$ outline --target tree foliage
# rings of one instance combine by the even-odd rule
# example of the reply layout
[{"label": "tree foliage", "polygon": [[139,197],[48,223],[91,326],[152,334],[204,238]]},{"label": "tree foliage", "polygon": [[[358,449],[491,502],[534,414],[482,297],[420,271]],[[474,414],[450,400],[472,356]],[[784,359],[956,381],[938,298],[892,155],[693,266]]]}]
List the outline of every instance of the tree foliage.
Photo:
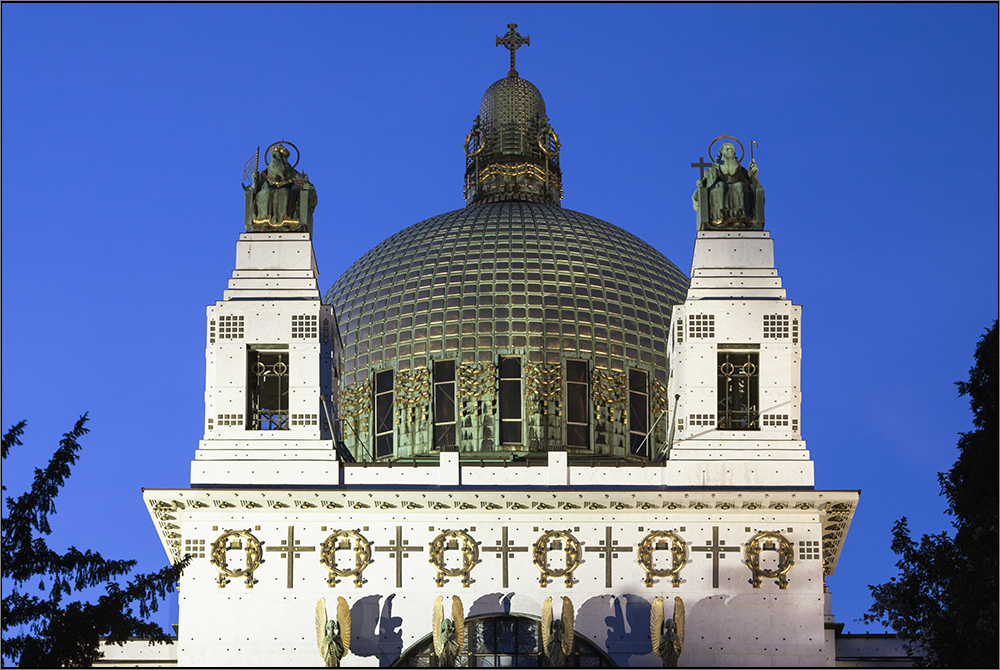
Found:
[{"label": "tree foliage", "polygon": [[892,627],[908,643],[908,653],[920,657],[919,664],[934,667],[999,667],[998,659],[998,503],[998,447],[998,347],[997,320],[978,343],[968,382],[957,382],[960,395],[969,395],[975,430],[960,434],[958,459],[950,471],[938,475],[942,493],[948,501],[948,513],[954,517],[954,537],[945,532],[923,536],[919,543],[911,539],[905,516],[894,525],[892,549],[900,558],[896,565],[901,573],[886,583],[870,587],[875,602],[863,620],[880,623]]},{"label": "tree foliage", "polygon": [[[92,665],[104,655],[98,649],[101,637],[110,643],[122,644],[131,637],[149,638],[151,642],[170,643],[170,638],[158,624],[146,621],[162,599],[174,589],[186,561],[153,573],[138,575],[120,584],[136,564],[135,560],[108,560],[89,550],[82,552],[74,547],[61,554],[49,548],[44,537],[52,533],[48,517],[56,512],[55,499],[77,460],[80,447],[78,440],[88,432],[86,413],[63,438],[45,469],[36,469],[31,489],[16,498],[6,497],[2,526],[2,576],[5,582],[2,609],[3,658],[23,667],[80,667]],[[13,447],[20,446],[26,422],[22,421],[8,429],[2,439],[2,457],[4,461]],[[64,598],[76,591],[95,586],[105,590],[96,603],[76,601],[64,604]]]}]

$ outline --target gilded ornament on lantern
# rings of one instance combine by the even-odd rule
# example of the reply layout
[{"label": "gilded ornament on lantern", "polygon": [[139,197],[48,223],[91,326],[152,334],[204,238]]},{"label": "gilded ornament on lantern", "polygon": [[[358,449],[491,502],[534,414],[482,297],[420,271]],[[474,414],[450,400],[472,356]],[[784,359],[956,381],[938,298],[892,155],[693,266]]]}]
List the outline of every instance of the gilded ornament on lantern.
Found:
[{"label": "gilded ornament on lantern", "polygon": [[[687,562],[687,554],[686,543],[674,531],[651,531],[641,541],[638,548],[638,559],[639,563],[646,573],[645,584],[648,588],[653,586],[655,577],[663,578],[670,577],[673,588],[680,587],[681,581],[679,575]],[[669,549],[671,556],[671,567],[660,569],[655,568],[653,553],[658,550],[664,550]]]},{"label": "gilded ornament on lantern", "polygon": [[[369,541],[356,530],[339,530],[334,532],[325,539],[321,546],[320,553],[320,563],[326,567],[329,573],[327,580],[328,585],[332,588],[338,583],[338,577],[354,576],[355,587],[361,587],[363,583],[363,572],[371,562],[371,546]],[[353,566],[348,568],[339,566],[337,560],[337,551],[353,552]]]},{"label": "gilded ornament on lantern", "polygon": [[[223,533],[212,543],[210,563],[220,572],[217,581],[219,587],[224,588],[230,578],[244,577],[246,588],[253,588],[254,581],[253,574],[262,562],[262,549],[259,540],[248,530],[230,530]],[[230,569],[227,560],[227,553],[231,550],[243,550],[245,555],[245,564],[243,568],[237,569]]]},{"label": "gilded ornament on lantern", "polygon": [[[754,588],[760,588],[761,578],[776,579],[781,590],[787,589],[787,575],[794,563],[793,544],[780,533],[772,531],[762,531],[753,536],[746,544],[745,553],[745,563],[753,574],[750,582]],[[778,567],[772,570],[760,568],[760,555],[762,551],[778,551]]]},{"label": "gilded ornament on lantern", "polygon": [[[443,530],[430,544],[430,554],[429,561],[435,568],[437,572],[435,583],[440,587],[444,587],[445,577],[462,577],[462,586],[468,588],[471,583],[470,572],[479,562],[479,554],[478,543],[464,530]],[[460,568],[447,568],[444,553],[449,550],[460,550],[462,555],[462,563]]]},{"label": "gilded ornament on lantern", "polygon": [[[551,578],[565,577],[565,586],[571,588],[573,584],[573,571],[579,566],[581,559],[580,543],[570,532],[554,530],[545,532],[534,544],[532,549],[533,561],[535,565],[540,571],[539,586],[546,587]],[[548,554],[549,550],[560,550],[564,552],[565,558],[565,566],[560,569],[551,568],[548,563]]]}]

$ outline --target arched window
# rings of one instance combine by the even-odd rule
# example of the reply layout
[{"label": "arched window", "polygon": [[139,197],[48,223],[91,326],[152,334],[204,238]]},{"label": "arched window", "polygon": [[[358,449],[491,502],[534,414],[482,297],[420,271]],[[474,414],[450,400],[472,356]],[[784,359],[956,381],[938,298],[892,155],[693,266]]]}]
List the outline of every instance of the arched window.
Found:
[{"label": "arched window", "polygon": [[[462,653],[455,662],[456,667],[548,667],[541,648],[540,620],[526,616],[495,614],[471,618],[466,621],[466,642]],[[617,667],[606,653],[581,635],[574,635],[574,655],[566,662],[566,667]],[[428,634],[404,652],[392,667],[436,667],[432,636]]]}]

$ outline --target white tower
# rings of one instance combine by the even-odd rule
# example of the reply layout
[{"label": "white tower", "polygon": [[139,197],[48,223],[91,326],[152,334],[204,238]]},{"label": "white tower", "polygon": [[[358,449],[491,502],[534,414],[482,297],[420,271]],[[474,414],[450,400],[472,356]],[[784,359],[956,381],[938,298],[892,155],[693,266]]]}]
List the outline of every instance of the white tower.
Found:
[{"label": "white tower", "polygon": [[267,150],[271,159],[267,172],[254,172],[254,187],[247,190],[246,222],[248,231],[239,236],[235,269],[221,300],[207,307],[206,384],[206,419],[204,439],[200,441],[191,472],[191,485],[315,485],[338,481],[335,427],[342,346],[333,306],[322,304],[311,234],[311,207],[315,207],[315,193],[306,176],[288,165],[286,143],[276,143]]},{"label": "white tower", "polygon": [[686,301],[673,309],[671,328],[671,375],[669,390],[674,406],[674,440],[669,457],[671,461],[718,462],[708,469],[717,474],[715,485],[758,486],[813,486],[813,464],[800,434],[801,308],[787,299],[775,266],[772,240],[768,231],[700,230],[695,243],[690,286]]}]

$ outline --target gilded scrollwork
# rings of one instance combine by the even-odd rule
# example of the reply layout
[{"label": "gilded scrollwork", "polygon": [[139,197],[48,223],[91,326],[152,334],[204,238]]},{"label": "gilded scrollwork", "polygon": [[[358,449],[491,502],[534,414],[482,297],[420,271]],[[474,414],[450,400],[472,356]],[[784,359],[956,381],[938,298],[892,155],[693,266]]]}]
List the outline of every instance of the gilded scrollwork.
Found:
[{"label": "gilded scrollwork", "polygon": [[555,400],[558,413],[560,407],[563,390],[562,366],[558,364],[537,364],[529,363],[525,365],[526,379],[526,398],[540,402],[542,413],[548,413],[548,401]]},{"label": "gilded scrollwork", "polygon": [[368,421],[371,414],[372,402],[370,384],[364,380],[353,383],[343,390],[341,401],[342,414],[343,418],[355,424],[355,429],[361,434],[366,434],[368,427]]},{"label": "gilded scrollwork", "polygon": [[[638,561],[646,572],[645,585],[650,588],[653,586],[655,577],[663,578],[670,577],[673,588],[678,588],[681,583],[679,574],[687,562],[687,554],[686,543],[674,531],[652,531],[646,535],[640,543],[638,549]],[[666,542],[669,542],[669,550],[671,554],[671,564],[669,568],[658,569],[654,567],[654,551],[667,549]]]},{"label": "gilded scrollwork", "polygon": [[[254,580],[253,573],[260,565],[262,561],[262,549],[259,540],[248,530],[232,530],[226,531],[215,540],[212,545],[210,561],[220,574],[217,581],[219,587],[224,588],[230,578],[244,577],[246,588],[253,588]],[[227,552],[231,550],[243,550],[245,554],[245,564],[243,568],[231,569],[228,564]]]},{"label": "gilded scrollwork", "polygon": [[[581,554],[580,543],[570,532],[554,530],[545,532],[534,544],[532,548],[533,562],[540,571],[540,587],[546,587],[551,578],[565,577],[565,586],[571,588],[573,584],[573,572],[579,565],[581,561]],[[551,568],[548,563],[548,554],[549,550],[563,550],[565,557],[565,567],[559,569]]]},{"label": "gilded scrollwork", "polygon": [[429,413],[429,404],[431,396],[430,370],[426,368],[420,368],[410,371],[400,371],[395,374],[395,382],[396,400],[402,411],[397,412],[397,424],[415,423],[418,413],[422,422],[427,422]]},{"label": "gilded scrollwork", "polygon": [[[361,587],[363,583],[363,572],[371,562],[371,546],[369,541],[356,530],[339,530],[334,532],[325,539],[321,546],[320,553],[320,563],[326,567],[329,573],[327,580],[328,586],[333,587],[339,582],[338,577],[354,576],[355,587]],[[339,567],[337,561],[337,550],[349,551],[353,552],[353,566],[349,568]]]},{"label": "gilded scrollwork", "polygon": [[[430,556],[429,561],[435,568],[437,572],[435,583],[440,587],[444,586],[446,577],[462,577],[462,586],[468,588],[471,583],[470,572],[479,562],[479,552],[478,543],[464,530],[444,530],[435,537],[430,544]],[[448,568],[445,559],[445,551],[461,549],[462,559],[461,567],[453,568]]]},{"label": "gilded scrollwork", "polygon": [[476,365],[461,365],[458,369],[458,392],[462,401],[477,399],[495,390],[497,381],[496,376],[496,366],[491,363]]},{"label": "gilded scrollwork", "polygon": [[594,368],[592,377],[591,399],[594,405],[595,420],[602,420],[602,412],[605,420],[616,421],[616,411],[623,422],[626,416],[625,411],[627,398],[626,391],[628,387],[628,380],[625,372],[604,370],[600,368]]},{"label": "gilded scrollwork", "polygon": [[[762,531],[753,536],[746,544],[745,555],[745,563],[753,574],[750,582],[754,588],[760,588],[761,578],[777,579],[779,588],[783,590],[787,588],[787,574],[794,563],[793,544],[780,533],[772,531]],[[760,554],[762,550],[778,551],[778,567],[772,570],[760,568]]]}]

